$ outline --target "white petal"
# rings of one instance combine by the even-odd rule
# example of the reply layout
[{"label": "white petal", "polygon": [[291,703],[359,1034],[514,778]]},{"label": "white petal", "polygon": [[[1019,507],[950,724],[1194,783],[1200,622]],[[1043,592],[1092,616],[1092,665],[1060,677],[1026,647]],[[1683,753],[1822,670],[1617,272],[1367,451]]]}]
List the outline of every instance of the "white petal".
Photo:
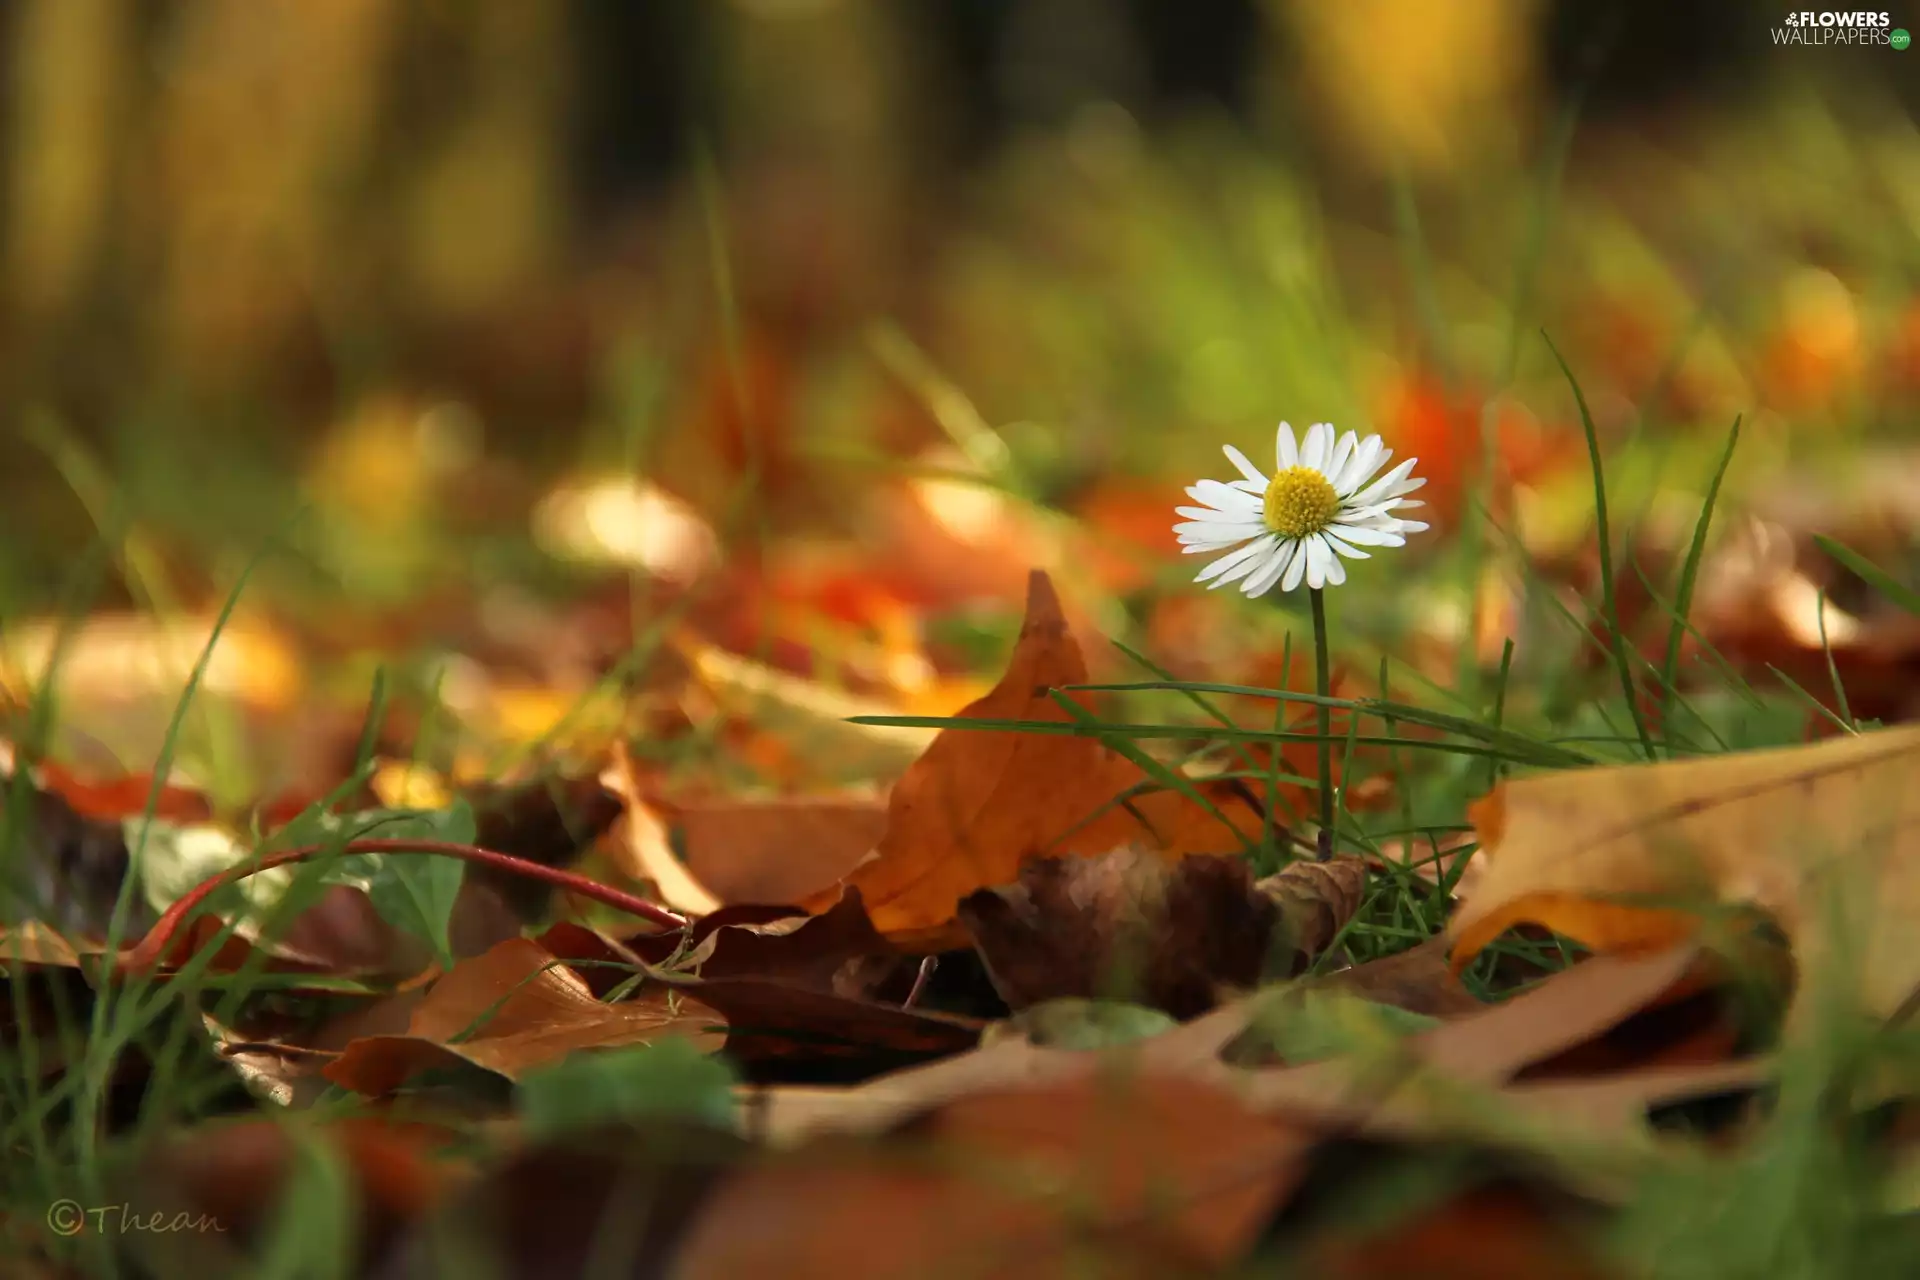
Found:
[{"label": "white petal", "polygon": [[1351,430],[1340,436],[1333,448],[1324,473],[1338,491],[1337,477],[1344,470],[1354,453],[1358,440],[1356,433]]},{"label": "white petal", "polygon": [[1346,579],[1346,573],[1339,557],[1324,536],[1316,540],[1316,547],[1323,561],[1323,569],[1327,585],[1334,586],[1343,585]]},{"label": "white petal", "polygon": [[1282,470],[1298,465],[1299,457],[1293,432],[1289,424],[1283,421],[1279,425],[1276,435],[1276,455],[1277,467]]},{"label": "white petal", "polygon": [[1308,558],[1304,544],[1295,543],[1294,552],[1281,583],[1282,591],[1291,592],[1300,584],[1305,572]]},{"label": "white petal", "polygon": [[1256,520],[1243,522],[1196,521],[1174,525],[1173,530],[1182,542],[1219,544],[1223,546],[1236,544],[1267,531],[1262,522]]},{"label": "white petal", "polygon": [[1218,577],[1220,582],[1230,581],[1244,573],[1246,568],[1258,560],[1262,552],[1269,547],[1270,541],[1264,539],[1246,545],[1206,565],[1195,578],[1196,583]]},{"label": "white petal", "polygon": [[1322,589],[1327,583],[1327,563],[1334,558],[1330,550],[1317,538],[1306,539],[1307,566],[1305,576],[1306,584],[1312,589]]},{"label": "white petal", "polygon": [[1261,499],[1216,480],[1202,480],[1187,489],[1188,495],[1199,501],[1225,512],[1234,513],[1257,510],[1261,507]]},{"label": "white petal", "polygon": [[1187,515],[1191,520],[1223,524],[1236,524],[1260,518],[1243,510],[1229,512],[1210,507],[1176,507],[1176,514]]},{"label": "white petal", "polygon": [[[1343,523],[1380,528],[1389,526],[1395,521],[1391,513],[1398,507],[1399,500],[1395,499],[1365,507],[1350,507],[1342,510],[1336,518]],[[1233,518],[1246,518],[1245,515]]]},{"label": "white petal", "polygon": [[1364,507],[1418,487],[1424,480],[1413,483],[1408,489],[1396,489],[1406,478],[1418,459],[1409,457],[1363,491],[1353,496],[1349,504],[1356,507]]},{"label": "white petal", "polygon": [[1301,449],[1301,465],[1325,473],[1328,454],[1332,444],[1333,428],[1329,423],[1317,423],[1310,426]]},{"label": "white petal", "polygon": [[1371,478],[1392,454],[1391,449],[1385,449],[1381,436],[1373,435],[1361,444],[1342,476],[1333,481],[1337,492],[1344,498],[1351,494]]},{"label": "white petal", "polygon": [[1351,543],[1362,546],[1404,546],[1404,539],[1397,536],[1393,531],[1378,528],[1365,524],[1350,523],[1344,520],[1328,527],[1327,531]]},{"label": "white petal", "polygon": [[1370,553],[1362,551],[1356,547],[1336,536],[1330,531],[1325,531],[1320,535],[1336,553],[1342,556],[1354,559],[1371,559]]},{"label": "white petal", "polygon": [[1420,532],[1428,530],[1430,525],[1423,522],[1401,520],[1397,522],[1399,530],[1405,533]]},{"label": "white petal", "polygon": [[1270,589],[1284,571],[1288,557],[1284,544],[1258,571],[1250,575],[1243,584],[1241,590],[1250,598],[1258,597]]},{"label": "white petal", "polygon": [[1260,472],[1241,451],[1232,445],[1223,445],[1223,452],[1229,460],[1257,490],[1264,491],[1269,482],[1269,478]]}]

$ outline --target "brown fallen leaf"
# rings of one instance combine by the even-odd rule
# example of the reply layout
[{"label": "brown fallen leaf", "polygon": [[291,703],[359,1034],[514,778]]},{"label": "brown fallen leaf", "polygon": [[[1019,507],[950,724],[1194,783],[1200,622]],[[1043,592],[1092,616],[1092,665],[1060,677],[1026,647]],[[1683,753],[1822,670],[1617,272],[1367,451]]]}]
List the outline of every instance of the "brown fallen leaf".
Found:
[{"label": "brown fallen leaf", "polygon": [[1173,1075],[1101,1076],[1089,1073],[1059,1083],[970,1094],[919,1118],[877,1146],[828,1142],[778,1158],[735,1177],[713,1196],[685,1238],[677,1274],[688,1277],[758,1275],[877,1277],[917,1273],[932,1262],[940,1270],[1014,1277],[1072,1275],[1075,1264],[1101,1263],[1091,1274],[1161,1276],[1224,1267],[1245,1256],[1280,1198],[1289,1191],[1313,1136],[1295,1126],[1251,1111],[1229,1091]]},{"label": "brown fallen leaf", "polygon": [[[1012,882],[1028,857],[1097,854],[1135,841],[1175,858],[1191,853],[1234,853],[1256,837],[1264,820],[1247,791],[1233,783],[1197,783],[1226,821],[1177,791],[1132,792],[1149,780],[1144,771],[1095,739],[1076,735],[944,728],[895,786],[889,799],[886,829],[871,858],[854,869],[844,882],[861,890],[876,928],[902,944],[935,951],[964,941],[954,922],[959,899],[979,888]],[[1087,667],[1044,572],[1030,578],[1026,618],[1005,675],[991,693],[966,708],[960,718],[1074,722],[1050,691],[1087,681]],[[828,892],[802,905],[823,911],[835,898]]]},{"label": "brown fallen leaf", "polygon": [[580,1049],[631,1045],[678,1033],[717,1047],[719,1015],[688,998],[649,993],[635,1000],[609,1005],[598,1000],[579,976],[529,939],[514,939],[497,945],[481,956],[462,962],[437,981],[414,1010],[405,1036],[383,1035],[354,1039],[324,1071],[327,1080],[370,1096],[391,1093],[419,1071],[467,1063],[515,1080],[528,1070]]},{"label": "brown fallen leaf", "polygon": [[857,891],[851,891],[823,915],[808,916],[791,907],[729,906],[702,917],[683,931],[655,931],[613,938],[572,922],[555,923],[536,940],[553,955],[570,963],[584,961],[581,975],[597,994],[603,994],[632,975],[611,965],[665,966],[706,979],[734,977],[768,979],[849,996],[870,995],[870,962],[913,963],[873,929]]},{"label": "brown fallen leaf", "polygon": [[1856,977],[1863,1007],[1882,1016],[1895,1012],[1920,983],[1920,957],[1908,935],[1920,896],[1920,725],[1793,748],[1547,775],[1506,784],[1474,812],[1489,861],[1472,897],[1456,913],[1449,928],[1458,967],[1510,926],[1539,923],[1602,951],[1648,950],[1697,933],[1702,913],[1727,903],[1768,913],[1790,940],[1801,972],[1843,972]]},{"label": "brown fallen leaf", "polygon": [[1278,910],[1274,943],[1285,947],[1293,958],[1292,972],[1330,947],[1361,906],[1366,893],[1368,869],[1366,861],[1357,855],[1340,855],[1324,861],[1297,860],[1256,883],[1254,890],[1274,903]]},{"label": "brown fallen leaf", "polygon": [[859,1076],[964,1052],[977,1045],[984,1025],[980,1020],[861,999],[766,979],[741,977],[690,981],[681,989],[719,1012],[727,1019],[726,1052],[749,1068],[767,1062],[814,1063],[836,1060],[852,1066]]},{"label": "brown fallen leaf", "polygon": [[1298,862],[1256,883],[1245,858],[1194,854],[1170,865],[1157,853],[1130,844],[1100,855],[1075,859],[1033,858],[1021,868],[1019,884],[974,892],[960,903],[958,912],[1000,995],[1014,1011],[1058,998],[1123,998],[1187,1019],[1212,1008],[1221,988],[1248,988],[1267,978],[1287,976],[1328,945],[1359,904],[1367,870],[1359,859],[1343,857],[1326,864]]},{"label": "brown fallen leaf", "polygon": [[1320,977],[1300,980],[1302,985],[1317,990],[1337,992],[1416,1013],[1443,1019],[1479,1011],[1486,1006],[1466,990],[1447,962],[1445,937],[1435,937],[1410,949]]}]

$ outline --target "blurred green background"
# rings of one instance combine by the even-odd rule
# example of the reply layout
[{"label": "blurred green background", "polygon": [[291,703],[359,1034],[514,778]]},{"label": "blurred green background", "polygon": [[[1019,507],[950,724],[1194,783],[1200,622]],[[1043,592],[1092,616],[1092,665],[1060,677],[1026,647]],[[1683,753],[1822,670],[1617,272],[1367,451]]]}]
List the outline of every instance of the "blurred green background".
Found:
[{"label": "blurred green background", "polygon": [[525,535],[551,485],[567,475],[636,471],[704,519],[766,539],[822,532],[862,537],[852,495],[918,451],[943,442],[1023,495],[1140,542],[1171,541],[1119,494],[1168,491],[1219,468],[1218,444],[1262,442],[1280,417],[1377,430],[1421,457],[1442,532],[1458,527],[1491,458],[1490,512],[1513,512],[1546,553],[1584,537],[1591,490],[1572,402],[1539,330],[1568,356],[1626,486],[1700,488],[1737,413],[1745,423],[1736,481],[1812,476],[1845,507],[1854,467],[1882,485],[1911,459],[1920,376],[1920,157],[1911,49],[1780,44],[1787,14],[1760,5],[1388,0],[664,0],[495,5],[426,0],[16,0],[4,9],[0,216],[0,599],[15,616],[56,609],[77,559],[105,533],[112,562],[188,601],[217,599],[252,548],[286,537],[318,576],[265,572],[260,591],[402,604],[473,575],[545,572]]}]

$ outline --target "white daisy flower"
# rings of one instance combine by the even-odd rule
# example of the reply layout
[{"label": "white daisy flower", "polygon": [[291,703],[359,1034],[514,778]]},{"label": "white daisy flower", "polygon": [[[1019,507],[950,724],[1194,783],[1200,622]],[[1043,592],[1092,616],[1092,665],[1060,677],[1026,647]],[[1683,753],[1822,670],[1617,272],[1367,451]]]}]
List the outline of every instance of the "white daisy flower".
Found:
[{"label": "white daisy flower", "polygon": [[1406,460],[1376,480],[1392,453],[1375,434],[1362,441],[1350,430],[1336,440],[1334,428],[1325,422],[1311,425],[1298,447],[1291,427],[1283,421],[1277,431],[1277,471],[1269,478],[1232,445],[1224,446],[1224,453],[1245,478],[1228,482],[1203,480],[1185,491],[1203,506],[1175,508],[1186,521],[1173,527],[1186,554],[1228,553],[1204,567],[1195,579],[1216,587],[1238,580],[1246,596],[1259,597],[1277,584],[1289,593],[1304,582],[1314,590],[1346,581],[1341,558],[1370,558],[1359,546],[1404,546],[1406,534],[1427,530],[1425,523],[1401,518],[1395,513],[1424,505],[1404,497],[1426,483],[1409,475],[1417,459]]}]

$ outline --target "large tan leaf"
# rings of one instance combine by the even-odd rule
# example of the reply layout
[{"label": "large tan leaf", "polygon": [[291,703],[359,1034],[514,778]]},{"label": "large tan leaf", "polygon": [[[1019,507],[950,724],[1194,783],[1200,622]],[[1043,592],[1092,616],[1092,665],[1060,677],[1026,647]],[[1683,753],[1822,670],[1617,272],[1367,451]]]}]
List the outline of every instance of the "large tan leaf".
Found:
[{"label": "large tan leaf", "polygon": [[1698,928],[1699,912],[1716,904],[1756,908],[1770,914],[1792,942],[1803,974],[1839,963],[1858,978],[1865,1008],[1891,1014],[1920,983],[1920,950],[1911,945],[1914,922],[1920,918],[1920,727],[1906,727],[1802,747],[1547,775],[1509,784],[1476,809],[1475,818],[1488,856],[1484,875],[1449,927],[1459,966],[1511,925],[1539,923],[1603,951],[1631,951],[1665,944]]},{"label": "large tan leaf", "polygon": [[[1140,768],[1091,737],[949,728],[942,731],[891,791],[886,827],[873,856],[844,881],[860,889],[876,928],[894,940],[931,947],[964,941],[953,924],[959,899],[979,888],[1012,883],[1026,858],[1103,852],[1137,842],[1170,855],[1235,852],[1258,833],[1262,816],[1230,786],[1207,785],[1209,797],[1231,825],[1177,791],[1149,792],[1125,806],[1113,802],[1149,779]],[[1087,682],[1087,667],[1048,577],[1036,571],[1030,579],[1026,617],[1006,673],[996,688],[961,712],[961,718],[1071,722],[1073,717],[1051,697],[1051,689]],[[816,911],[830,905],[834,895],[822,895],[805,904]]]}]

